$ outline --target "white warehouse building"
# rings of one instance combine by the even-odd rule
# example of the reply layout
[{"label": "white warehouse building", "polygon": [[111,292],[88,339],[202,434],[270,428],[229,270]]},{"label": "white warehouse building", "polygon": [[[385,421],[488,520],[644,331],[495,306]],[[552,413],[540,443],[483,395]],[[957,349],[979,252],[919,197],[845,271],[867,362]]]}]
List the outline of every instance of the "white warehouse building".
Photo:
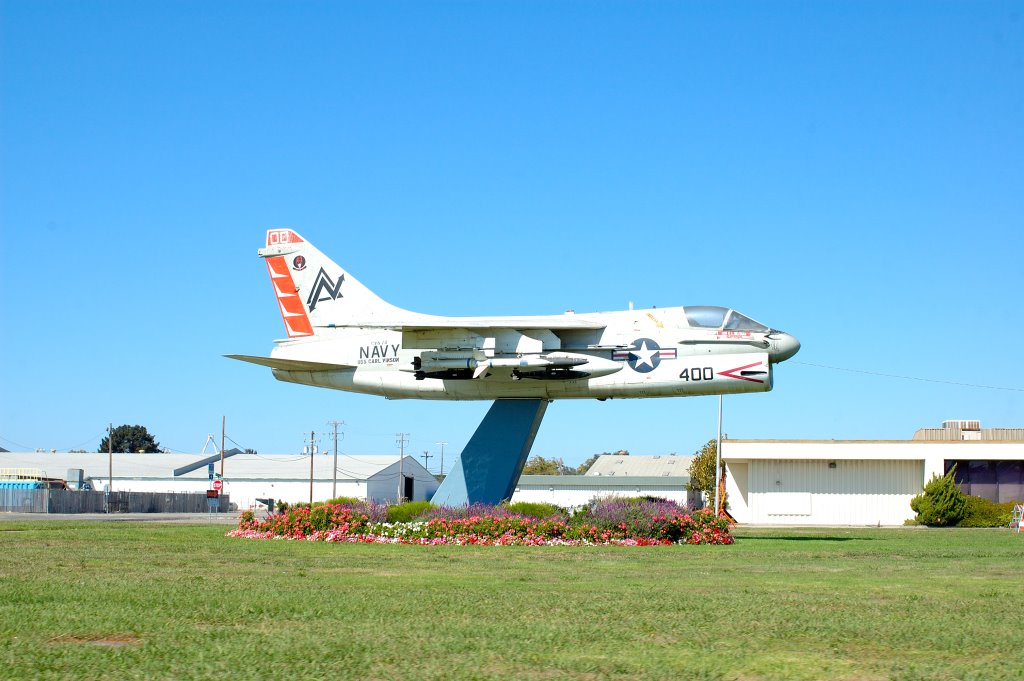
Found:
[{"label": "white warehouse building", "polygon": [[661,456],[621,455],[600,455],[584,475],[522,475],[517,484],[511,501],[551,503],[564,508],[577,508],[585,505],[595,498],[608,497],[634,497],[647,496],[667,499],[680,504],[701,505],[700,494],[687,489],[690,479],[688,468],[694,457],[670,455]]},{"label": "white warehouse building", "polygon": [[[314,501],[323,501],[335,496],[363,498],[381,502],[395,501],[399,494],[410,500],[429,500],[439,485],[437,479],[412,457],[406,455],[400,464],[398,455],[339,455],[336,472],[333,454],[318,454],[311,458],[300,454],[239,454],[225,456],[223,463],[223,492],[238,509],[257,506],[257,499],[282,500],[291,503],[309,501],[311,480]],[[75,471],[83,470],[82,479],[90,482],[93,489],[105,491],[112,481],[112,490],[139,492],[205,492],[212,487],[208,465],[219,475],[221,468],[219,456],[205,457],[199,454],[61,453],[38,452],[24,453],[0,452],[0,469],[32,469],[40,471],[47,478],[69,480],[76,478]]]},{"label": "white warehouse building", "polygon": [[794,440],[722,440],[722,456],[725,468],[728,511],[739,523],[803,525],[900,525],[915,516],[909,502],[933,475],[943,475],[956,466],[955,478],[964,492],[998,501],[1024,500],[1024,429],[982,429],[977,421],[946,421],[940,429],[920,429],[912,440],[880,441]]}]

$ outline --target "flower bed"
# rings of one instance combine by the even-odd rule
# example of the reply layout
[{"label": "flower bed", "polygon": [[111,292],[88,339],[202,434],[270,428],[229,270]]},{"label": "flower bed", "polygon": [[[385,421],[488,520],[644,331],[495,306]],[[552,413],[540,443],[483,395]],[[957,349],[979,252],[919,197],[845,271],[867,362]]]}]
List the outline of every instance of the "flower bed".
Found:
[{"label": "flower bed", "polygon": [[732,544],[733,540],[727,520],[704,510],[692,511],[669,502],[603,499],[572,515],[557,514],[539,519],[510,512],[506,507],[473,506],[447,509],[443,507],[429,510],[412,523],[386,523],[386,507],[373,504],[323,505],[295,508],[257,520],[248,512],[244,513],[237,529],[227,532],[228,536],[252,539],[283,539],[332,542],[389,543],[428,545],[448,544],[505,545],[607,545],[642,546],[674,544]]}]

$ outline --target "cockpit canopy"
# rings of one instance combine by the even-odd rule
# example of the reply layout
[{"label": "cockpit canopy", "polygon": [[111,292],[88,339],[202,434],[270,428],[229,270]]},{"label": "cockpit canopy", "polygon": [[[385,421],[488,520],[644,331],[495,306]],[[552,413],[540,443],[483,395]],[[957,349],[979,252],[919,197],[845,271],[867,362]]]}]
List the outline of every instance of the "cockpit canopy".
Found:
[{"label": "cockpit canopy", "polygon": [[716,306],[686,306],[684,310],[689,327],[713,329],[720,329],[732,331],[749,331],[761,333],[768,333],[771,329],[734,310]]}]

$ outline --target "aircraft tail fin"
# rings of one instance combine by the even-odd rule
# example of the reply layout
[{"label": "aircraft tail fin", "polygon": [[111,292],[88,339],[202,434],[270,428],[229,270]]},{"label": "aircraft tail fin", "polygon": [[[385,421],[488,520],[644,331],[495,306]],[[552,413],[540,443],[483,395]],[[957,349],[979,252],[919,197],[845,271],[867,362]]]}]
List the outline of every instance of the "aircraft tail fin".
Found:
[{"label": "aircraft tail fin", "polygon": [[288,229],[272,229],[267,231],[266,247],[259,250],[259,255],[264,258],[288,337],[299,338],[316,335],[318,328],[333,326],[357,326],[361,323],[378,323],[387,319],[397,319],[408,313],[385,302],[297,233]]}]

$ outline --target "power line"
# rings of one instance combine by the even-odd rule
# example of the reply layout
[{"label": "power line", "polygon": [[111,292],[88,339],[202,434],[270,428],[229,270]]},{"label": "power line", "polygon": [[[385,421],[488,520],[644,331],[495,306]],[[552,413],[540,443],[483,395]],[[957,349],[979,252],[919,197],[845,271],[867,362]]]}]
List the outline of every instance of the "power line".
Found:
[{"label": "power line", "polygon": [[[88,443],[94,442],[107,436],[106,428],[103,432],[72,446],[68,447],[57,447],[58,450],[69,450],[78,448]],[[28,446],[10,439],[0,434],[0,440],[14,446],[23,451],[33,451],[39,449],[36,447]]]},{"label": "power line", "polygon": [[899,375],[863,370],[846,368],[800,361],[793,360],[792,363],[833,370],[906,380],[943,384],[984,389],[1009,391],[1024,392],[1024,388],[985,385],[919,377]]},{"label": "power line", "polygon": [[62,449],[73,449],[81,447],[87,443],[93,442],[97,440],[102,440],[104,434],[102,433],[70,447],[59,448]]},{"label": "power line", "polygon": [[229,441],[236,446],[244,450],[248,449],[250,448],[245,447],[236,441],[234,440],[229,436],[225,436],[228,441]]},{"label": "power line", "polygon": [[300,454],[292,456],[287,456],[283,458],[268,455],[264,455],[257,453],[255,453],[250,455],[264,460],[279,463],[285,463],[303,460],[306,458],[306,454]]},{"label": "power line", "polygon": [[33,448],[9,439],[0,435],[0,439],[7,443],[11,444],[25,451],[27,451]]}]

